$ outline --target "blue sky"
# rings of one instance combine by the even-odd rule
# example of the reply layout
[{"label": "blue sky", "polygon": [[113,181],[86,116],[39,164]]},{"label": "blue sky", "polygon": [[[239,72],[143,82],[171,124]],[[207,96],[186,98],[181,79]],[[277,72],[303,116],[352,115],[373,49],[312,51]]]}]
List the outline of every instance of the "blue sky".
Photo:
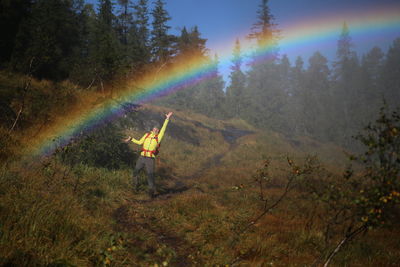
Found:
[{"label": "blue sky", "polygon": [[[249,31],[256,20],[256,13],[261,1],[260,0],[166,0],[166,7],[172,19],[169,24],[175,32],[183,26],[190,27],[197,25],[204,38],[208,39],[207,45],[212,49],[222,43],[228,44],[233,42],[238,35]],[[341,13],[347,13],[356,12],[362,14],[362,10],[373,10],[381,6],[390,5],[397,8],[400,16],[400,0],[285,0],[270,0],[269,3],[270,10],[275,19],[278,28],[285,34],[285,27],[306,20],[310,20],[314,17],[333,16],[340,16]],[[362,53],[364,53],[374,45],[374,41],[384,49],[397,37],[400,37],[400,24],[397,34],[391,33],[378,40],[369,40],[368,44],[364,41],[359,43],[357,39],[353,38],[355,49]],[[310,51],[304,50],[303,57],[308,58],[311,53],[315,52],[315,47],[310,47]],[[330,50],[320,51],[330,58],[334,57],[335,51]],[[289,55],[290,58],[294,58],[299,55],[292,51]],[[339,22],[338,27],[338,35],[342,26]],[[280,51],[284,53],[289,51]]]},{"label": "blue sky", "polygon": [[[235,38],[244,39],[245,34],[249,32],[256,19],[256,13],[262,0],[164,0],[166,9],[172,19],[168,24],[171,28],[171,34],[178,34],[184,25],[189,29],[197,25],[203,38],[207,39],[207,47],[211,49],[211,54],[231,51]],[[398,11],[400,18],[400,0],[268,0],[269,7],[277,27],[284,35],[287,28],[307,20],[333,16],[339,18],[343,14],[352,14],[351,16],[360,16],[366,11],[372,12],[383,6],[391,6],[392,10]],[[370,33],[368,38],[361,36],[353,36],[354,49],[362,56],[374,46],[380,46],[385,52],[395,38],[400,37],[400,26],[387,32]],[[302,56],[306,62],[311,55],[318,50],[331,61],[335,59],[337,37],[329,41],[329,44],[323,46],[311,45],[289,50],[281,49],[281,54],[287,54],[292,64],[297,56]],[[337,38],[340,33],[342,21],[338,22]],[[87,2],[98,2],[95,0],[87,0]],[[350,26],[350,34],[352,34],[351,24]],[[149,0],[149,4],[155,1]]]}]

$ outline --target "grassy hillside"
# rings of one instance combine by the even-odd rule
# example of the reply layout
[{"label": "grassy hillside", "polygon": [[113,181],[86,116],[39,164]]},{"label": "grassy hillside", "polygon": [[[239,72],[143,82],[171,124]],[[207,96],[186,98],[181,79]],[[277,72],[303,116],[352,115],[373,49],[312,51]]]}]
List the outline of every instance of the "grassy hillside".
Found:
[{"label": "grassy hillside", "polygon": [[[321,143],[306,137],[288,137],[275,132],[263,131],[254,128],[242,120],[232,120],[226,121],[218,120],[188,111],[175,111],[162,145],[162,152],[159,158],[161,166],[168,166],[174,169],[177,175],[181,177],[192,176],[201,171],[208,170],[214,167],[242,168],[244,173],[255,171],[266,158],[279,160],[289,155],[296,158],[302,158],[306,155],[316,155],[332,169],[342,168],[347,161],[344,149],[333,144]],[[170,109],[148,105],[138,109],[133,126],[124,133],[140,138],[151,126],[151,122],[162,124],[164,116]],[[136,149],[134,144],[131,149]],[[136,146],[137,151],[141,149]]]},{"label": "grassy hillside", "polygon": [[[220,121],[186,111],[174,111],[157,162],[157,178],[158,197],[149,200],[146,193],[146,179],[143,174],[141,190],[137,193],[132,190],[131,168],[108,169],[80,164],[66,164],[61,157],[49,157],[40,161],[9,161],[0,168],[0,265],[7,266],[296,266],[309,266],[321,264],[320,259],[328,254],[341,237],[342,225],[329,225],[334,231],[328,231],[326,221],[336,211],[326,206],[326,201],[310,193],[308,186],[338,180],[347,162],[342,149],[332,144],[323,144],[305,137],[294,138],[271,132],[257,130],[241,120]],[[398,230],[372,230],[347,246],[334,259],[333,266],[396,266],[400,257],[400,239],[385,236],[399,237]],[[165,113],[171,110],[162,107],[147,105],[138,109],[130,119],[122,134],[140,138],[155,121],[162,123]],[[47,122],[60,120],[68,107],[57,106],[58,112],[51,112]],[[27,128],[30,132],[39,131],[43,117],[37,116],[37,124]],[[45,92],[46,82],[35,84],[37,94]],[[17,143],[27,137],[17,131],[13,139]],[[139,151],[139,147],[131,143],[130,150]],[[319,163],[306,155],[318,155]],[[74,99],[79,99],[79,93],[71,90]]]}]

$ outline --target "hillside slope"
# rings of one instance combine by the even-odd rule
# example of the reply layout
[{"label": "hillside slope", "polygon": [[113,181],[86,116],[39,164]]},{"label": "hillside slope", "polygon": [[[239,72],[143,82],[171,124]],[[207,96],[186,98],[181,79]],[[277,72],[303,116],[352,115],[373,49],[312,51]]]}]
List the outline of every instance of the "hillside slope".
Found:
[{"label": "hillside slope", "polygon": [[[307,138],[290,138],[273,132],[257,130],[241,120],[222,121],[186,111],[173,111],[174,115],[170,121],[157,163],[156,181],[158,193],[156,199],[150,199],[146,193],[146,179],[143,175],[139,192],[132,191],[132,169],[121,169],[113,170],[81,164],[67,164],[59,157],[46,157],[43,161],[26,163],[12,162],[0,168],[0,265],[11,266],[223,266],[227,265],[256,266],[303,266],[312,264],[326,249],[323,225],[323,214],[318,214],[318,204],[310,195],[303,199],[301,188],[294,190],[268,212],[264,214],[266,204],[273,203],[285,193],[285,182],[294,175],[291,167],[287,165],[287,156],[300,165],[308,154],[316,154],[328,168],[337,171],[344,166],[345,158],[342,149],[331,144],[323,144]],[[388,242],[383,235],[399,236],[397,232],[372,233],[373,238],[364,237],[339,258],[339,266],[355,262],[361,266],[377,266],[393,263],[399,256],[400,242]],[[145,105],[127,115],[124,134],[139,138],[157,122],[161,124],[165,115],[170,109],[157,106]],[[311,177],[322,180],[328,176],[318,170]],[[130,149],[140,151],[138,146],[130,144]],[[270,163],[267,169],[265,159]]]},{"label": "hillside slope", "polygon": [[[260,217],[267,203],[273,203],[284,194],[284,188],[291,171],[287,164],[287,156],[297,162],[302,162],[308,154],[317,155],[326,168],[338,173],[344,168],[346,160],[343,149],[332,144],[324,144],[305,137],[289,138],[277,133],[255,129],[243,121],[237,120],[223,121],[188,112],[175,111],[168,127],[160,156],[157,180],[159,195],[154,201],[146,198],[144,186],[141,193],[130,195],[117,209],[113,215],[119,230],[140,233],[146,236],[146,243],[131,240],[131,244],[144,246],[153,260],[158,257],[157,264],[170,264],[174,266],[213,266],[217,265],[262,266],[303,266],[310,265],[324,248],[322,225],[316,214],[314,204],[297,197],[288,196],[271,211]],[[135,124],[127,133],[139,137],[150,127],[152,121],[162,122],[163,116],[169,109],[156,106],[144,106],[138,112]],[[376,233],[373,239],[363,238],[360,246],[374,247],[376,257],[366,259],[358,244],[347,250],[348,255],[355,255],[357,262],[366,267],[391,260],[384,260],[377,254],[380,249],[376,247],[387,243]],[[261,191],[268,201],[260,200],[259,175],[267,159],[270,163],[267,174],[262,174],[272,178]],[[388,245],[393,253],[400,243]],[[316,171],[315,176],[325,175]],[[255,218],[259,218],[258,223],[254,223]],[[156,253],[150,252],[157,247]]]},{"label": "hillside slope", "polygon": [[[343,148],[332,144],[322,143],[307,137],[290,137],[275,132],[256,129],[242,120],[231,119],[227,121],[214,119],[187,111],[176,111],[172,110],[174,114],[168,126],[159,157],[161,167],[169,166],[180,177],[191,177],[210,168],[221,167],[239,167],[248,172],[256,169],[265,158],[274,159],[289,156],[296,158],[302,158],[308,155],[315,155],[323,162],[332,168],[342,168],[347,160]],[[127,127],[126,134],[139,138],[152,128],[152,123],[162,124],[164,116],[170,109],[158,106],[146,105],[137,110],[133,121]],[[132,149],[141,150],[137,146],[131,145]]]}]

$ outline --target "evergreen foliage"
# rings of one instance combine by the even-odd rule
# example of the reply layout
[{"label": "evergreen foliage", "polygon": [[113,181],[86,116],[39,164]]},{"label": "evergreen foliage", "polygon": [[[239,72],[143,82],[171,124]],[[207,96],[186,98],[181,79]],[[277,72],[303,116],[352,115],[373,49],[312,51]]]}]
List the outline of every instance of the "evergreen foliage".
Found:
[{"label": "evergreen foliage", "polygon": [[[364,124],[376,115],[384,99],[390,108],[395,107],[399,101],[400,76],[399,71],[400,39],[394,40],[386,54],[377,46],[360,58],[355,52],[350,29],[345,22],[342,26],[342,31],[338,38],[336,58],[332,65],[320,52],[315,52],[306,65],[300,56],[292,66],[286,55],[279,55],[279,33],[268,5],[268,0],[261,0],[251,32],[247,37],[255,43],[255,50],[245,59],[238,39],[233,50],[228,87],[225,86],[222,76],[217,70],[219,61],[210,57],[206,39],[202,37],[200,29],[196,26],[189,28],[183,27],[179,36],[170,35],[168,23],[171,18],[165,8],[166,3],[161,0],[151,3],[147,0],[128,1],[98,0],[98,10],[81,0],[61,1],[40,0],[34,1],[1,1],[0,26],[3,33],[0,56],[0,67],[42,78],[58,81],[68,79],[84,88],[106,91],[119,81],[125,82],[155,69],[158,71],[194,58],[208,66],[207,78],[203,77],[190,86],[158,101],[160,103],[181,109],[189,109],[214,117],[243,119],[258,127],[275,130],[286,135],[303,135],[348,146],[353,144],[351,137]],[[11,121],[15,119],[22,94],[2,89],[1,109],[4,115],[2,121]],[[243,66],[245,61],[249,62],[249,66]]]},{"label": "evergreen foliage", "polygon": [[[218,72],[219,59],[210,55],[206,40],[197,26],[190,29],[183,27],[179,36],[169,34],[169,15],[162,0],[151,3],[147,0],[117,0],[98,0],[98,10],[80,0],[0,0],[0,28],[3,34],[0,51],[0,266],[129,265],[210,265],[243,264],[253,266],[265,260],[283,260],[282,265],[292,264],[289,254],[303,266],[311,263],[318,252],[329,262],[344,243],[359,234],[392,226],[398,227],[400,195],[399,173],[400,117],[398,112],[391,112],[400,102],[400,39],[394,40],[387,53],[376,47],[360,57],[355,53],[349,28],[345,22],[338,40],[336,58],[332,65],[318,50],[309,59],[307,65],[299,56],[292,66],[287,56],[278,54],[278,34],[266,0],[262,0],[249,38],[256,44],[246,71],[240,41],[236,40],[232,55],[229,86],[225,87],[223,76]],[[25,163],[21,154],[23,145],[53,126],[73,107],[86,104],[87,96],[94,96],[90,104],[96,105],[112,98],[112,84],[134,80],[143,74],[154,73],[155,81],[159,70],[181,64],[193,58],[204,65],[204,71],[182,90],[158,100],[161,104],[178,109],[181,122],[168,126],[178,138],[171,138],[165,145],[169,157],[159,173],[170,177],[172,186],[161,190],[187,193],[148,204],[130,191],[131,167],[138,155],[122,142],[125,122],[123,118],[115,118],[77,137],[42,162]],[[290,169],[271,170],[268,160],[249,183],[249,170],[254,170],[261,151],[275,155],[292,150],[298,152],[311,146],[300,143],[310,138],[339,144],[348,149],[359,148],[362,152],[352,158],[357,164],[342,175],[335,175],[320,168],[312,158],[307,158],[303,167],[287,158]],[[361,252],[356,258],[356,264],[362,265],[398,262],[398,244],[383,257],[388,241],[364,238],[358,245]],[[377,117],[375,123],[371,124],[357,138],[362,145],[356,147],[351,136]],[[351,264],[350,256],[358,247],[349,247],[338,266]],[[296,192],[283,210],[274,208],[292,190]],[[190,110],[225,121],[186,116]],[[197,171],[200,179],[185,179],[191,183],[178,188],[182,177],[191,177]],[[327,150],[339,148],[311,140],[312,144]],[[374,259],[368,251],[370,247],[378,249],[373,255],[383,258]],[[265,238],[259,243],[259,236],[270,237],[272,232],[278,238]],[[244,241],[235,243],[220,237],[227,237]],[[281,182],[285,176],[289,178],[286,188]],[[133,116],[128,124],[133,125],[138,120]],[[383,103],[387,103],[387,109],[377,110]],[[124,239],[118,234],[120,230],[127,234]],[[253,219],[263,206],[262,214]],[[153,106],[158,114],[162,108]],[[227,165],[216,166],[220,161]],[[257,128],[275,131],[261,131]]]},{"label": "evergreen foliage", "polygon": [[398,105],[400,97],[400,63],[399,65],[400,59],[400,38],[396,38],[398,39],[394,40],[387,53],[386,60],[383,67],[382,82],[383,84],[384,96],[390,106],[393,107],[399,106]]},{"label": "evergreen foliage", "polygon": [[166,23],[171,19],[168,13],[164,7],[165,3],[161,0],[156,0],[154,8],[151,13],[153,17],[151,34],[150,41],[151,45],[151,49],[152,61],[162,63],[168,62],[173,53],[171,50],[171,45],[173,40],[172,36],[167,33],[170,28]]},{"label": "evergreen foliage", "polygon": [[250,39],[256,40],[257,48],[262,50],[263,48],[268,46],[270,51],[265,56],[266,59],[272,59],[272,60],[276,59],[277,53],[276,49],[277,43],[277,36],[276,36],[278,32],[275,28],[276,24],[273,23],[274,17],[271,13],[268,4],[268,0],[261,0],[261,5],[260,3],[259,8],[257,11],[257,21],[253,24],[252,31],[248,36],[249,40]]},{"label": "evergreen foliage", "polygon": [[246,75],[242,72],[243,56],[241,50],[240,43],[239,39],[237,39],[234,46],[232,61],[230,77],[230,84],[226,90],[226,105],[227,113],[232,117],[241,117],[243,109],[244,109],[248,100],[246,95],[244,91],[246,87]]},{"label": "evergreen foliage", "polygon": [[11,58],[12,53],[14,49],[15,44],[18,31],[21,21],[26,18],[30,11],[32,5],[31,0],[16,0],[12,1],[0,1],[0,31],[2,34],[2,40],[0,43],[0,67],[5,67],[5,63],[7,63]]},{"label": "evergreen foliage", "polygon": [[75,48],[79,46],[80,37],[78,16],[74,9],[73,1],[57,1],[41,0],[34,3],[29,13],[22,19],[18,29],[11,61],[11,65],[14,69],[24,73],[28,73],[31,61],[33,60],[33,72],[36,77],[57,80],[61,80],[67,78],[71,67],[71,62]]},{"label": "evergreen foliage", "polygon": [[[327,115],[330,113],[325,109],[330,108],[325,104],[329,104],[329,92],[326,91],[330,88],[329,79],[330,71],[328,67],[328,61],[323,55],[318,52],[315,52],[309,61],[309,67],[306,72],[304,78],[304,88],[300,97],[302,105],[302,122],[304,125],[306,135],[319,137],[320,138],[325,136],[323,131],[326,129],[326,124],[330,124],[332,121],[325,121],[326,117],[320,116],[316,116],[316,114]],[[315,125],[319,125],[321,127],[315,127]]]},{"label": "evergreen foliage", "polygon": [[134,54],[135,52],[134,62],[137,62],[137,65],[140,67],[150,62],[151,55],[150,46],[149,42],[150,42],[149,20],[148,1],[146,0],[140,0],[133,6],[134,10],[134,24],[136,27],[135,31],[135,35],[136,47],[134,47]]},{"label": "evergreen foliage", "polygon": [[121,141],[124,137],[121,133],[121,129],[114,124],[107,124],[90,133],[87,133],[77,137],[68,145],[56,152],[64,162],[72,166],[79,165],[86,165],[101,168],[105,168],[113,170],[131,167],[137,156],[127,145]]}]

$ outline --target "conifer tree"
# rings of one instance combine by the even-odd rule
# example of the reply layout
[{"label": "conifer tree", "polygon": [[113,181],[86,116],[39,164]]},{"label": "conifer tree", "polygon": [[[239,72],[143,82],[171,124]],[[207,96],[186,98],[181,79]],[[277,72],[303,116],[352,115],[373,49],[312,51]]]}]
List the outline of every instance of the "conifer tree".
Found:
[{"label": "conifer tree", "polygon": [[330,71],[328,65],[328,60],[320,53],[316,51],[309,60],[309,67],[305,73],[304,88],[299,94],[302,110],[302,122],[303,126],[301,127],[304,131],[304,135],[311,136],[322,140],[328,136],[335,129],[329,129],[329,125],[333,122],[330,118],[331,112],[329,105],[329,93],[330,83],[329,79]]},{"label": "conifer tree", "polygon": [[207,56],[208,50],[206,47],[206,43],[207,39],[202,38],[197,26],[194,26],[192,30],[191,30],[189,34],[190,38],[190,48],[192,55],[197,57],[200,58],[204,58]]},{"label": "conifer tree", "polygon": [[278,65],[279,73],[279,77],[281,81],[281,87],[284,92],[289,95],[293,93],[293,90],[291,82],[290,69],[291,68],[289,59],[285,53],[280,60],[279,64]]},{"label": "conifer tree", "polygon": [[79,17],[80,24],[79,24],[81,35],[79,48],[75,51],[74,58],[73,67],[68,78],[72,81],[86,87],[90,86],[94,83],[96,76],[96,63],[94,54],[97,49],[97,26],[98,24],[97,15],[94,9],[93,5],[89,4],[83,7]]},{"label": "conifer tree", "polygon": [[249,102],[244,113],[244,117],[259,127],[268,128],[272,127],[276,130],[281,129],[282,115],[283,110],[286,100],[284,93],[280,88],[278,70],[276,65],[277,53],[277,39],[275,27],[276,26],[273,22],[273,18],[268,6],[268,0],[262,0],[258,12],[257,22],[253,25],[252,32],[247,38],[256,41],[256,47],[253,55],[251,55],[250,64],[250,69],[248,73],[248,81],[246,90],[249,96]]},{"label": "conifer tree", "polygon": [[255,40],[257,46],[255,55],[259,57],[262,53],[264,60],[273,62],[277,57],[277,34],[280,32],[275,29],[276,25],[273,22],[274,18],[270,11],[268,4],[268,0],[261,0],[261,3],[257,12],[257,21],[253,25],[251,29],[252,31],[247,37],[251,40]]},{"label": "conifer tree", "polygon": [[115,18],[115,16],[113,13],[113,2],[110,0],[99,0],[99,20],[100,20],[102,24],[111,29],[113,26]]},{"label": "conifer tree", "polygon": [[22,21],[27,19],[30,14],[30,10],[32,5],[32,1],[28,0],[14,0],[12,1],[0,1],[0,32],[2,33],[0,45],[0,67],[4,67],[10,61],[16,40],[17,34],[19,30],[20,25]]},{"label": "conifer tree", "polygon": [[121,45],[122,49],[122,59],[120,64],[124,74],[127,75],[130,73],[134,72],[134,70],[137,66],[138,59],[136,54],[138,49],[139,49],[138,45],[139,43],[138,39],[137,28],[134,22],[133,18],[133,14],[130,9],[130,0],[118,0],[119,7],[119,13],[117,17],[117,30],[119,41]]},{"label": "conifer tree", "polygon": [[338,41],[336,60],[333,64],[333,69],[334,93],[336,106],[335,108],[338,122],[340,125],[341,138],[343,142],[351,142],[351,132],[361,126],[357,120],[353,119],[359,116],[360,112],[359,108],[361,103],[358,102],[361,94],[361,89],[359,84],[360,80],[360,70],[357,55],[353,49],[353,45],[349,29],[345,22],[343,25],[341,34]]},{"label": "conifer tree", "polygon": [[244,106],[246,102],[247,97],[244,92],[246,84],[246,78],[245,74],[241,71],[243,60],[243,58],[239,39],[236,39],[235,44],[233,51],[232,66],[230,67],[231,71],[230,76],[230,84],[226,90],[226,109],[229,116],[236,117],[240,117]]},{"label": "conifer tree", "polygon": [[305,72],[304,67],[304,61],[302,57],[300,56],[299,55],[296,59],[294,67],[291,70],[291,78],[293,89],[292,95],[296,97],[301,92],[303,87],[304,87],[304,76]]},{"label": "conifer tree", "polygon": [[128,42],[128,35],[129,29],[132,23],[132,13],[130,13],[129,8],[129,0],[118,0],[118,3],[120,7],[120,11],[117,20],[118,18],[118,31],[122,45],[126,47]]},{"label": "conifer tree", "polygon": [[181,35],[177,39],[175,48],[176,52],[176,56],[178,59],[183,58],[184,61],[186,57],[194,57],[198,60],[209,60],[207,53],[209,52],[206,46],[207,39],[202,38],[197,26],[188,31],[185,26],[181,31]]},{"label": "conifer tree", "polygon": [[400,37],[394,40],[387,53],[386,59],[384,63],[383,70],[383,90],[384,96],[388,103],[392,108],[398,106],[400,102],[400,63],[399,65],[400,59]]},{"label": "conifer tree", "polygon": [[277,67],[277,72],[279,87],[280,87],[279,91],[282,92],[282,102],[283,104],[282,111],[281,131],[285,132],[288,135],[293,135],[294,124],[292,112],[292,105],[294,104],[292,101],[294,90],[292,82],[291,67],[290,61],[286,54],[284,54],[279,61]]},{"label": "conifer tree", "polygon": [[33,58],[33,74],[40,78],[46,78],[58,80],[67,78],[71,68],[71,56],[73,56],[74,49],[79,46],[80,39],[79,22],[77,15],[74,9],[76,1],[62,1],[38,0],[32,6],[30,14],[22,21],[16,39],[12,59],[12,65],[15,70],[26,72]]},{"label": "conifer tree", "polygon": [[171,56],[172,52],[171,53],[172,37],[168,33],[170,26],[167,25],[167,22],[171,19],[168,13],[164,7],[165,3],[161,0],[156,0],[154,8],[151,13],[153,17],[152,26],[151,37],[150,39],[151,43],[151,47],[152,61],[161,63],[168,62]]},{"label": "conifer tree", "polygon": [[383,97],[384,97],[382,85],[382,75],[384,58],[384,54],[379,47],[373,47],[367,54],[362,57],[361,64],[361,75],[360,80],[361,88],[363,88],[363,94],[361,95],[362,99],[363,113],[364,114],[362,118],[365,124],[378,113],[379,109],[383,102]]},{"label": "conifer tree", "polygon": [[191,42],[189,32],[188,32],[186,27],[184,26],[181,31],[181,33],[179,37],[176,46],[177,44],[177,52],[178,56],[190,54],[190,49]]},{"label": "conifer tree", "polygon": [[[189,31],[183,26],[180,36],[176,38],[177,40],[174,48],[176,51],[176,55],[173,59],[173,63],[176,64],[184,63],[194,57],[197,63],[203,62],[201,64],[210,65],[211,60],[207,54],[208,50],[206,47],[206,39],[203,39],[197,27],[194,27]],[[200,106],[203,104],[208,105],[208,103],[204,103],[205,95],[201,96],[204,90],[208,90],[203,88],[209,81],[200,81],[194,85],[178,91],[162,100],[163,103],[179,108],[185,108],[195,110],[204,113],[205,109]]]},{"label": "conifer tree", "polygon": [[291,91],[289,97],[288,110],[289,114],[288,118],[292,127],[292,131],[293,135],[300,135],[305,133],[306,131],[304,127],[302,112],[304,107],[301,98],[303,93],[305,89],[305,78],[304,61],[299,55],[296,59],[294,67],[290,69]]},{"label": "conifer tree", "polygon": [[100,0],[99,5],[99,11],[96,29],[92,56],[93,58],[95,73],[101,85],[107,81],[111,81],[118,73],[118,72],[122,58],[121,47],[114,27],[115,25],[115,16],[113,13],[113,4],[111,0]]},{"label": "conifer tree", "polygon": [[224,105],[224,82],[219,72],[218,68],[219,64],[219,60],[217,55],[215,55],[214,59],[209,62],[210,67],[206,67],[209,69],[209,73],[207,73],[207,78],[196,86],[195,85],[196,90],[194,92],[192,89],[193,95],[193,110],[201,113],[211,117],[215,117],[219,118],[226,117],[223,109]]},{"label": "conifer tree", "polygon": [[150,43],[149,19],[148,0],[139,0],[138,3],[133,6],[134,10],[134,24],[136,28],[134,31],[133,36],[137,42],[135,48],[135,58],[139,66],[141,66],[150,62],[151,54],[149,41]]}]

